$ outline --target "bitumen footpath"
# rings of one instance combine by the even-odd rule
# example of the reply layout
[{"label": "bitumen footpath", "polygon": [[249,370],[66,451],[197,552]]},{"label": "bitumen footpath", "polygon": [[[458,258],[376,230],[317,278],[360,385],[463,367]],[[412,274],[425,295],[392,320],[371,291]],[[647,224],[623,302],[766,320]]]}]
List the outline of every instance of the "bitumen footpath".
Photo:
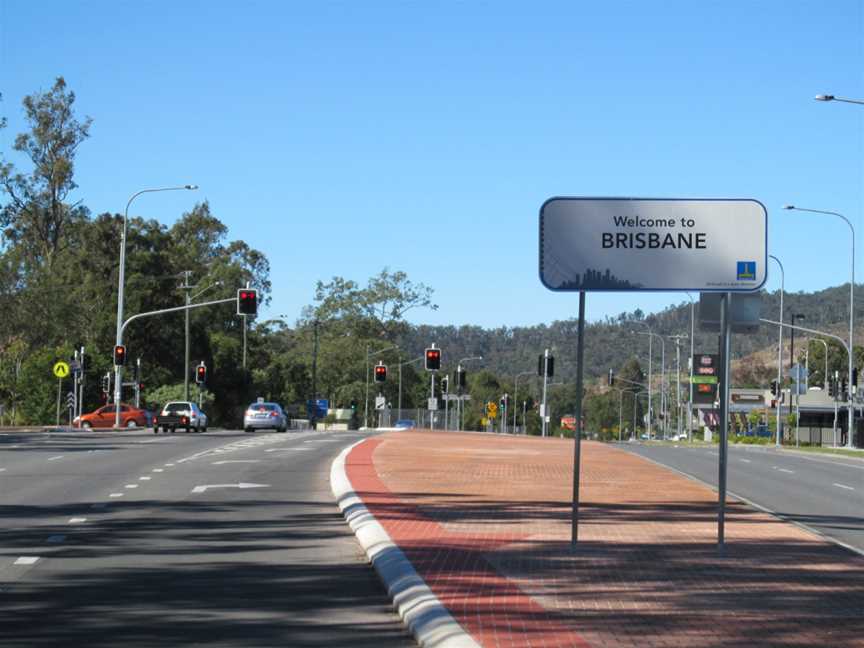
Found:
[{"label": "bitumen footpath", "polygon": [[593,647],[864,646],[864,558],[807,530],[730,498],[726,515],[726,547],[722,556],[717,549],[717,492],[707,486],[612,445],[583,441],[579,541],[574,549],[570,541],[573,440],[453,432],[400,431],[365,440],[346,450],[332,465],[331,482],[341,508],[415,638],[424,646],[564,646]]}]

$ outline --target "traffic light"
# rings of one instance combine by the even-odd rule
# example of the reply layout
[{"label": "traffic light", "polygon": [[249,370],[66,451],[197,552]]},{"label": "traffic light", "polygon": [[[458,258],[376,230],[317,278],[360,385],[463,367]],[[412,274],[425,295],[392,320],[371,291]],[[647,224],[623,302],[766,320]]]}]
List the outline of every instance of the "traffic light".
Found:
[{"label": "traffic light", "polygon": [[207,369],[205,364],[201,363],[196,368],[196,383],[201,384],[206,383],[207,375]]},{"label": "traffic light", "polygon": [[449,375],[446,375],[442,377],[441,382],[441,389],[442,393],[450,394],[449,393]]},{"label": "traffic light", "polygon": [[352,414],[354,412],[356,412],[358,405],[356,400],[352,400],[350,403],[350,409],[352,410]]},{"label": "traffic light", "polygon": [[858,369],[857,367],[853,367],[852,372],[852,385],[853,387],[857,387],[858,383]]},{"label": "traffic light", "polygon": [[256,289],[243,288],[237,290],[237,314],[242,315],[253,316],[257,314],[258,297]]},{"label": "traffic light", "polygon": [[375,365],[374,378],[375,382],[382,383],[386,381],[387,375],[387,367],[383,363],[379,363],[376,367]]},{"label": "traffic light", "polygon": [[126,349],[125,345],[116,345],[114,348],[114,366],[121,366],[125,365],[126,361]]},{"label": "traffic light", "polygon": [[607,383],[610,387],[614,385],[615,379],[614,375],[614,371],[610,368],[608,372]]},{"label": "traffic light", "polygon": [[776,397],[777,396],[779,395],[778,387],[778,383],[776,379],[771,381],[771,391],[772,395]]},{"label": "traffic light", "polygon": [[546,377],[554,377],[554,357],[550,354],[548,358],[541,353],[538,357],[538,376],[544,376],[544,367]]},{"label": "traffic light", "polygon": [[459,388],[464,388],[466,385],[466,373],[463,369],[456,372],[456,383]]},{"label": "traffic light", "polygon": [[833,398],[836,398],[837,394],[837,384],[836,380],[832,379],[829,379],[829,396]]},{"label": "traffic light", "polygon": [[110,372],[102,377],[102,392],[106,394],[110,393]]},{"label": "traffic light", "polygon": [[848,382],[846,378],[843,378],[841,382],[841,387],[839,395],[842,400],[845,401],[847,400],[848,388]]},{"label": "traffic light", "polygon": [[441,350],[433,347],[425,349],[425,369],[428,371],[436,371],[440,370],[441,360]]}]

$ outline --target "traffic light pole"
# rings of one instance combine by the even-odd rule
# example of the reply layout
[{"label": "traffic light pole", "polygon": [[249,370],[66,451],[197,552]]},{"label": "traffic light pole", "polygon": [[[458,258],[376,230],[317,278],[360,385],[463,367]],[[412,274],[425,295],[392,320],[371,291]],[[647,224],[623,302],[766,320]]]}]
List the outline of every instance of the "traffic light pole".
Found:
[{"label": "traffic light pole", "polygon": [[[120,327],[117,338],[120,342],[117,344],[122,344],[123,334],[127,326],[132,322],[139,319],[163,314],[190,310],[195,308],[199,308],[226,303],[236,303],[236,297],[230,298],[158,310],[137,314],[127,319]],[[115,427],[120,427],[120,404],[122,388],[120,381],[121,377],[120,366],[115,366],[115,379],[116,383],[114,387],[115,401]]]}]

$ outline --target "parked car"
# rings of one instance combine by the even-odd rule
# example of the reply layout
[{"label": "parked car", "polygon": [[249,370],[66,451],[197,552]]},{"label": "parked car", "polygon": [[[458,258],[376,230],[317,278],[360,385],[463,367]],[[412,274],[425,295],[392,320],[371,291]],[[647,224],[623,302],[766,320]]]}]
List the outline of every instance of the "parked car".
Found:
[{"label": "parked car", "polygon": [[248,406],[244,414],[243,428],[247,432],[251,432],[258,429],[273,429],[279,432],[286,432],[288,427],[288,420],[286,415],[281,406],[276,403],[264,402],[256,402]]},{"label": "parked car", "polygon": [[[84,414],[73,419],[73,427],[90,428],[110,428],[115,426],[116,409],[114,403],[99,408],[93,412]],[[129,428],[142,427],[149,427],[152,423],[153,413],[121,402],[120,409],[120,426]]]},{"label": "parked car", "polygon": [[400,419],[396,421],[394,426],[397,428],[410,429],[415,427],[415,421],[410,419]]},{"label": "parked car", "polygon": [[153,420],[154,433],[158,433],[160,428],[165,433],[174,433],[177,428],[183,428],[188,433],[192,431],[201,432],[207,432],[208,418],[194,402],[184,401],[173,401],[165,404],[160,412]]}]

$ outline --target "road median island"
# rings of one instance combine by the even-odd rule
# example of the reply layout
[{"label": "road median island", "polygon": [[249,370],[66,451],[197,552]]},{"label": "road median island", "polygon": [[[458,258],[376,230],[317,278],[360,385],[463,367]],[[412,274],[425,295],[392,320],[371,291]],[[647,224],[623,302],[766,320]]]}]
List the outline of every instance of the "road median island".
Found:
[{"label": "road median island", "polygon": [[609,445],[591,442],[583,443],[579,543],[574,551],[570,544],[570,502],[572,466],[572,440],[402,430],[362,442],[344,454],[344,473],[354,499],[344,509],[348,518],[360,511],[365,521],[374,518],[436,600],[448,610],[457,625],[482,646],[771,646],[796,645],[864,646],[864,558],[800,528],[731,499],[727,507],[725,557],[716,551],[717,492],[649,461]]}]

